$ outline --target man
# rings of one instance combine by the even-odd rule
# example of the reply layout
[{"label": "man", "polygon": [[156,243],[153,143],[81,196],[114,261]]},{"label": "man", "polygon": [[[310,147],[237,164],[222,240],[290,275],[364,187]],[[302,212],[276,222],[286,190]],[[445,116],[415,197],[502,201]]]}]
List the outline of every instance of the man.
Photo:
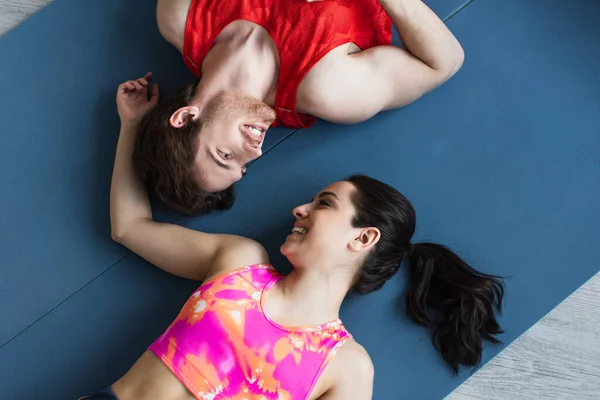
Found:
[{"label": "man", "polygon": [[[409,104],[446,81],[460,69],[464,56],[461,46],[442,21],[421,0],[331,0],[317,1],[295,0],[159,0],[157,10],[158,27],[163,37],[181,51],[186,65],[201,79],[164,100],[143,118],[133,155],[136,172],[166,206],[187,214],[206,213],[216,209],[229,209],[233,203],[233,184],[244,176],[246,164],[260,156],[263,139],[269,127],[278,125],[299,128],[308,128],[319,118],[335,123],[348,124],[363,121],[380,112]],[[393,23],[398,31],[405,48],[391,45]],[[147,86],[151,76],[128,82],[131,87]]]}]

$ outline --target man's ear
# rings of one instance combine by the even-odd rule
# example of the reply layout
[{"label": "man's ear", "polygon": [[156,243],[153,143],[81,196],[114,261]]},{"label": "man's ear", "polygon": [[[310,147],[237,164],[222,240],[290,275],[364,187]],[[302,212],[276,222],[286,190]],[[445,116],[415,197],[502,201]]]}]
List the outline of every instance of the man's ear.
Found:
[{"label": "man's ear", "polygon": [[186,106],[180,108],[173,113],[169,119],[170,125],[176,128],[180,128],[186,125],[190,120],[196,120],[200,118],[200,111],[198,107],[194,106]]}]

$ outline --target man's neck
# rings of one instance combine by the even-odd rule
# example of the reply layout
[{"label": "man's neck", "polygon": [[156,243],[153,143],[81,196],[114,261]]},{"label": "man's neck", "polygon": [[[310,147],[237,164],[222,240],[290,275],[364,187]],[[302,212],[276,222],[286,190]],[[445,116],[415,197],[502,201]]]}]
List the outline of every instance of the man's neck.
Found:
[{"label": "man's neck", "polygon": [[245,25],[243,21],[236,21],[223,30],[202,63],[202,78],[197,88],[195,100],[196,105],[201,106],[205,104],[218,93],[225,91],[241,91],[250,96],[260,99],[269,105],[274,107],[275,94],[277,89],[278,71],[278,56],[277,49],[266,31],[254,25]]}]

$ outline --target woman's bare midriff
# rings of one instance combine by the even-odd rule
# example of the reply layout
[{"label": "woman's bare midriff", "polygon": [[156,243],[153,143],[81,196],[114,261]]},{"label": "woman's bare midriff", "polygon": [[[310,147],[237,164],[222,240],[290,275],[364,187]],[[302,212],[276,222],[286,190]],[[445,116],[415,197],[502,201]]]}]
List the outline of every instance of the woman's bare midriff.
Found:
[{"label": "woman's bare midriff", "polygon": [[193,400],[196,399],[179,380],[153,353],[146,351],[123,377],[111,386],[119,400]]}]

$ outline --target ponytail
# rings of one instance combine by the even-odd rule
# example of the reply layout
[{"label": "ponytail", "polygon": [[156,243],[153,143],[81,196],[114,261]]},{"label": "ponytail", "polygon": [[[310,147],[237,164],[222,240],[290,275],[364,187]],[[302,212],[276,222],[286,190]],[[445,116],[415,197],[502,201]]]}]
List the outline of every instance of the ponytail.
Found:
[{"label": "ponytail", "polygon": [[[432,329],[432,342],[456,374],[460,365],[476,366],[480,363],[484,339],[495,344],[500,342],[495,336],[503,332],[496,319],[494,309],[501,313],[504,287],[500,277],[484,274],[475,270],[448,248],[433,243],[410,244],[416,225],[416,212],[408,199],[394,188],[382,182],[363,175],[354,175],[346,179],[357,188],[351,197],[355,210],[355,215],[352,221],[352,227],[377,227],[381,233],[380,239],[363,262],[356,276],[352,289],[360,293],[370,293],[379,289],[397,272],[403,259],[408,259],[411,278],[406,304],[408,313],[418,324]],[[429,313],[434,308],[437,313]]]},{"label": "ponytail", "polygon": [[[431,243],[414,244],[408,256],[408,264],[410,271],[410,283],[407,295],[407,312],[419,325],[431,328],[433,345],[439,350],[443,358],[452,368],[456,375],[460,364],[476,367],[481,361],[484,339],[494,344],[501,343],[495,336],[503,332],[496,319],[494,309],[501,313],[504,287],[500,277],[484,274],[473,269],[455,253],[443,246]],[[429,313],[430,307],[441,313],[435,316]]]}]

